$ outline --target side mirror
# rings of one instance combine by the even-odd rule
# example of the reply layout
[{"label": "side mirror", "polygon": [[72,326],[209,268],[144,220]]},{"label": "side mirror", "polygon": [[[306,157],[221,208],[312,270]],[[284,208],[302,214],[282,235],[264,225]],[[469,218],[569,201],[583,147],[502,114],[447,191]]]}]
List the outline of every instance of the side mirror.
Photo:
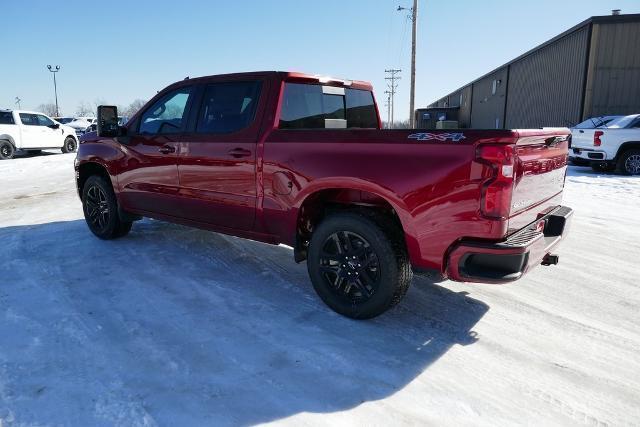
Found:
[{"label": "side mirror", "polygon": [[57,129],[61,126],[59,124],[55,123],[52,124],[48,126],[48,127],[52,129]]},{"label": "side mirror", "polygon": [[106,106],[100,105],[97,110],[97,137],[116,137],[120,135],[120,128],[118,124],[117,106]]}]

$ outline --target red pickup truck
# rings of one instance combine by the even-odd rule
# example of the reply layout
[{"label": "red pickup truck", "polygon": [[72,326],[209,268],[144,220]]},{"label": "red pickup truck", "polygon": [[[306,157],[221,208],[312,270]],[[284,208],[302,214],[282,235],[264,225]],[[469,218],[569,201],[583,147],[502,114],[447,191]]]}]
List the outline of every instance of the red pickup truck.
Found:
[{"label": "red pickup truck", "polygon": [[150,217],[270,243],[292,245],[296,262],[306,261],[313,286],[324,302],[339,313],[354,318],[369,318],[380,314],[399,301],[407,291],[414,269],[434,269],[454,281],[502,283],[518,279],[534,266],[556,264],[559,257],[550,253],[563,237],[573,212],[560,204],[566,171],[569,136],[568,129],[524,130],[383,130],[370,83],[287,72],[255,72],[186,79],[164,88],[124,126],[118,126],[116,107],[100,106],[98,130],[82,137],[75,165],[77,185],[89,229],[102,240],[125,236],[136,219]]}]

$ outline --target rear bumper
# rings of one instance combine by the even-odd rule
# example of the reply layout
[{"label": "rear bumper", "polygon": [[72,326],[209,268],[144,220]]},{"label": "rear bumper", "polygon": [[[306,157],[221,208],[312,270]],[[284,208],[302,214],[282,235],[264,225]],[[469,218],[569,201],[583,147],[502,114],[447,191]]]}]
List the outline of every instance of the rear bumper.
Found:
[{"label": "rear bumper", "polygon": [[600,161],[609,160],[606,151],[589,148],[585,148],[573,147],[569,152],[569,159],[579,159],[587,161]]},{"label": "rear bumper", "polygon": [[507,283],[518,279],[531,269],[542,263],[548,264],[557,262],[557,258],[549,257],[550,253],[560,242],[567,233],[573,213],[573,209],[563,206],[559,206],[540,218],[535,222],[513,234],[503,241],[499,242],[489,242],[470,240],[463,240],[455,244],[449,252],[446,271],[448,278],[455,281],[493,283]]}]

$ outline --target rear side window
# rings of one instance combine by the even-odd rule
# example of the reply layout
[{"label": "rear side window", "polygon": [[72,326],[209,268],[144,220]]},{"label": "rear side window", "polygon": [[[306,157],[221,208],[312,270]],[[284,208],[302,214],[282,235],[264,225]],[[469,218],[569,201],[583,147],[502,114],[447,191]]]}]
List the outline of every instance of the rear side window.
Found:
[{"label": "rear side window", "polygon": [[3,125],[10,124],[15,124],[12,112],[0,111],[0,124],[5,124]]},{"label": "rear side window", "polygon": [[372,92],[366,90],[348,89],[346,91],[346,113],[347,123],[349,128],[378,128],[378,123],[377,113]]},{"label": "rear side window", "polygon": [[215,133],[220,134],[237,132],[250,126],[254,119],[260,93],[261,82],[256,81],[236,82],[214,83],[206,87],[196,126],[196,133]]},{"label": "rear side window", "polygon": [[332,128],[354,128],[358,127],[377,128],[377,117],[371,92],[363,90],[346,89],[307,84],[285,83],[279,128],[284,129],[309,129]]},{"label": "rear side window", "polygon": [[183,130],[186,120],[186,109],[191,91],[191,87],[184,87],[170,92],[158,100],[148,109],[143,113],[139,130],[140,134],[167,134],[178,133]]},{"label": "rear side window", "polygon": [[37,117],[33,114],[23,113],[18,114],[23,125],[35,126],[39,126],[39,123]]}]

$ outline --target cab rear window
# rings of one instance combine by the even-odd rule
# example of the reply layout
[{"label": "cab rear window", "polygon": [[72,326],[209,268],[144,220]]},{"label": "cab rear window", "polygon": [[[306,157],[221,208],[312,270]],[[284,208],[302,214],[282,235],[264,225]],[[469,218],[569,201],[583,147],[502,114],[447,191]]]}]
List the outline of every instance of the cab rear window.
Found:
[{"label": "cab rear window", "polygon": [[0,124],[15,124],[12,112],[0,111]]},{"label": "cab rear window", "polygon": [[371,91],[309,84],[286,83],[284,90],[279,129],[310,129],[333,128],[378,128],[377,113]]}]

